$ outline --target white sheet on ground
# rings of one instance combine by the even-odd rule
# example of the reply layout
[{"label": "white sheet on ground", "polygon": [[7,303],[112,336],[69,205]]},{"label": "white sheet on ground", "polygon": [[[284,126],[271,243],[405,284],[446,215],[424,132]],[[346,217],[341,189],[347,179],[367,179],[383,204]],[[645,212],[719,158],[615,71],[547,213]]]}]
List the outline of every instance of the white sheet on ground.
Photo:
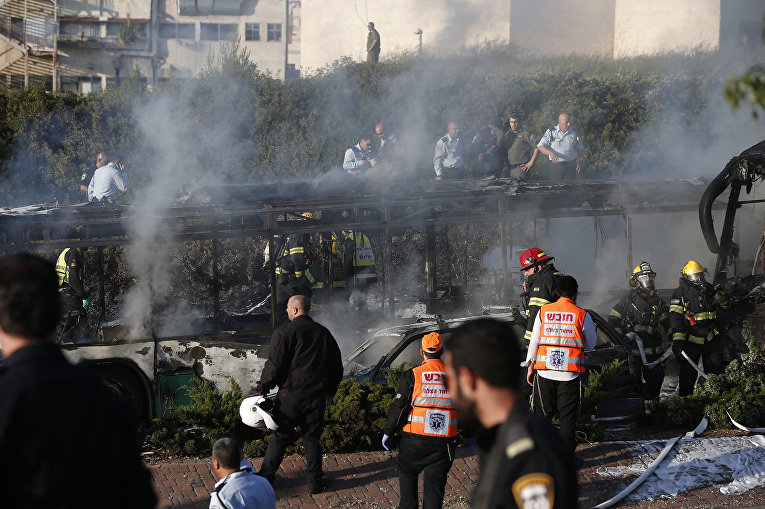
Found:
[{"label": "white sheet on ground", "polygon": [[[758,486],[765,485],[765,437],[757,436],[683,439],[645,482],[636,489],[627,499],[640,500],[671,496],[694,489],[711,486],[718,486],[722,494],[739,494]],[[596,470],[597,474],[603,477],[622,477],[628,475],[640,475],[647,467],[663,447],[662,443],[654,441],[642,442],[642,452],[628,466],[603,467]]]}]

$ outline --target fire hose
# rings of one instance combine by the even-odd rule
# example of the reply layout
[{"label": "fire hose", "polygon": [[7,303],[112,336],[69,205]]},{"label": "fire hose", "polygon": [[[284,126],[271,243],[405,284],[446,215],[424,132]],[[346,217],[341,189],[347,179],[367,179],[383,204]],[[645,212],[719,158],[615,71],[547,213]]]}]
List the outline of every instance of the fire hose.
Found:
[{"label": "fire hose", "polygon": [[640,352],[641,359],[644,366],[650,369],[663,362],[672,354],[671,348],[669,348],[656,360],[649,363],[647,360],[644,348],[644,345],[642,340],[637,333],[633,332],[629,332],[626,337],[635,341],[637,345]]}]

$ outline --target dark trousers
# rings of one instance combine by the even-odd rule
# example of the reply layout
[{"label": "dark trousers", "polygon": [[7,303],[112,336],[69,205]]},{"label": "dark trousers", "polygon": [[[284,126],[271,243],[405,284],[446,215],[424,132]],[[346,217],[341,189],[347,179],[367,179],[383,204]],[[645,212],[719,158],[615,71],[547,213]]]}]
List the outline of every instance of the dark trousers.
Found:
[{"label": "dark trousers", "polygon": [[464,167],[443,167],[441,176],[443,180],[464,180],[465,176],[465,171]]},{"label": "dark trousers", "polygon": [[306,462],[306,476],[309,487],[321,485],[323,476],[322,469],[322,452],[320,444],[320,438],[323,429],[326,400],[323,395],[312,395],[286,394],[280,392],[277,397],[273,413],[275,420],[279,426],[268,445],[259,474],[273,482],[276,472],[279,468],[284,456],[286,448],[293,443],[295,436],[295,427],[300,426],[302,432]]},{"label": "dark trousers", "polygon": [[577,164],[575,160],[574,161],[553,163],[551,160],[548,166],[548,172],[551,180],[574,180],[576,177],[576,168]]},{"label": "dark trousers", "polygon": [[580,406],[582,389],[580,376],[570,381],[558,381],[542,378],[537,372],[534,379],[533,394],[533,411],[542,416],[550,423],[557,414],[559,421],[561,435],[573,455],[576,448],[576,424]]},{"label": "dark trousers", "polygon": [[529,172],[522,170],[522,164],[513,164],[509,166],[510,170],[509,176],[524,181],[528,180]]},{"label": "dark trousers", "polygon": [[421,439],[404,435],[399,444],[398,464],[400,484],[400,502],[399,509],[418,509],[418,479],[419,473],[424,471],[424,478],[423,509],[438,509],[442,508],[447,476],[453,462],[456,446],[454,439]]},{"label": "dark trousers", "polygon": [[[702,345],[689,342],[685,342],[683,349],[694,362],[698,365],[699,360],[703,358],[703,371],[707,374],[721,374],[724,370],[724,358],[722,345],[720,339],[716,337],[713,340]],[[697,371],[689,364],[685,358],[681,356],[677,360],[679,364],[679,396],[686,396],[692,394],[698,375]]]}]

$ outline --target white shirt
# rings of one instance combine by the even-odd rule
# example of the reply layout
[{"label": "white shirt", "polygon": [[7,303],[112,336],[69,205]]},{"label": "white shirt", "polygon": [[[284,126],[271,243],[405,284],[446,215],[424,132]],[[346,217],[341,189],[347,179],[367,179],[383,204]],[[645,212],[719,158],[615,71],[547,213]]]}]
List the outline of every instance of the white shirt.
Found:
[{"label": "white shirt", "polygon": [[209,509],[275,509],[275,497],[274,490],[266,479],[249,470],[241,470],[228,475],[215,484],[215,489],[211,494]]},{"label": "white shirt", "polygon": [[453,139],[447,134],[439,139],[436,144],[433,162],[436,175],[441,176],[443,167],[454,168],[460,168],[464,166],[464,146],[461,138]]},{"label": "white shirt", "polygon": [[536,147],[546,146],[556,154],[561,162],[568,162],[575,161],[579,153],[584,150],[583,142],[576,131],[570,128],[566,131],[562,131],[557,124],[555,127],[547,130],[542,138]]},{"label": "white shirt", "polygon": [[102,200],[111,200],[117,195],[118,191],[126,192],[128,185],[127,173],[119,169],[115,163],[111,162],[106,165],[99,168],[95,171],[88,188],[88,197],[89,201]]},{"label": "white shirt", "polygon": [[[527,367],[536,360],[540,337],[541,323],[539,312],[535,319],[526,360],[522,365]],[[592,350],[596,347],[597,341],[597,337],[594,324],[590,315],[586,312],[583,322],[582,329],[584,337],[584,350]],[[547,379],[559,381],[567,381],[572,380],[578,377],[580,373],[575,372],[548,370],[537,370],[539,376]]]},{"label": "white shirt", "polygon": [[365,151],[360,148],[360,144],[357,145],[347,150],[345,153],[343,164],[343,169],[347,170],[350,173],[356,175],[362,173],[364,165],[364,161],[368,160],[372,161],[372,151]]}]

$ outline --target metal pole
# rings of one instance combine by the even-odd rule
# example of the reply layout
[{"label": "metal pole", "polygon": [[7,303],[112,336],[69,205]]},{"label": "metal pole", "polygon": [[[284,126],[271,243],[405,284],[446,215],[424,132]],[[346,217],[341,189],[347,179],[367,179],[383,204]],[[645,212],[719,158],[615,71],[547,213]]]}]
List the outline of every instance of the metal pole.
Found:
[{"label": "metal pole", "polygon": [[28,4],[27,0],[25,0],[24,5],[24,45],[25,55],[24,78],[24,89],[27,89],[29,85],[29,74],[28,70],[29,62],[29,50],[27,38],[27,20]]},{"label": "metal pole", "polygon": [[101,310],[99,318],[99,322],[103,322],[105,318],[105,295],[104,268],[103,247],[99,246],[97,249],[97,265],[99,288],[99,306]]},{"label": "metal pole", "polygon": [[[278,255],[275,251],[276,246],[275,246],[273,233],[270,230],[268,231],[269,237],[268,243],[269,247],[269,276],[271,292],[271,327],[275,330],[277,323],[277,299],[275,269],[276,268],[275,259]],[[271,220],[268,224],[273,224]]]},{"label": "metal pole", "polygon": [[220,310],[219,293],[219,281],[218,260],[219,256],[218,251],[218,241],[217,236],[214,235],[212,239],[212,284],[213,306],[213,316],[216,320]]},{"label": "metal pole", "polygon": [[52,92],[56,92],[58,87],[57,86],[57,53],[58,31],[58,17],[57,0],[54,0],[54,26],[53,41],[54,45],[53,56],[52,83]]},{"label": "metal pole", "polygon": [[633,262],[632,243],[632,236],[631,217],[627,216],[624,216],[625,220],[625,232],[627,244],[627,260],[628,264],[626,277],[629,278],[631,275],[631,271],[634,266]]},{"label": "metal pole", "polygon": [[288,71],[288,49],[289,35],[291,32],[289,24],[289,4],[290,0],[285,0],[285,31],[283,35],[284,39],[284,78],[285,82],[287,81]]},{"label": "metal pole", "polygon": [[390,228],[386,225],[385,232],[385,247],[384,251],[385,263],[385,271],[386,277],[384,283],[384,294],[389,299],[388,312],[388,318],[393,321],[395,312],[393,290],[393,279],[392,248],[392,238]]},{"label": "metal pole", "polygon": [[436,276],[436,253],[435,230],[435,226],[431,225],[425,227],[425,262],[426,284],[426,313],[435,313]]}]

